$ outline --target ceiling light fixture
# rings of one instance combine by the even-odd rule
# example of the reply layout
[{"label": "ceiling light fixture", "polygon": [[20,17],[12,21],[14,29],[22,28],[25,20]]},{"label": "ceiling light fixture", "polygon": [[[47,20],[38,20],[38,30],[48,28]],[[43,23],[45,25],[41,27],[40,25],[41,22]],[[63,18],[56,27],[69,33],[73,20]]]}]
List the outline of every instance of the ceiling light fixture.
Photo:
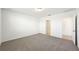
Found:
[{"label": "ceiling light fixture", "polygon": [[35,11],[39,11],[39,12],[44,10],[44,8],[35,8]]}]

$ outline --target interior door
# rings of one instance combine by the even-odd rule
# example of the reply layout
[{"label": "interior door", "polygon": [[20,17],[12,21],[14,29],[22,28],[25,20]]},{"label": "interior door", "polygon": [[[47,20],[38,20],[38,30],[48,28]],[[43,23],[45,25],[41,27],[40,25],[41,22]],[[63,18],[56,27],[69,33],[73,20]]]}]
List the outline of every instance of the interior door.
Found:
[{"label": "interior door", "polygon": [[72,39],[75,45],[75,16],[72,17],[73,24],[73,28],[72,35]]},{"label": "interior door", "polygon": [[72,36],[73,28],[73,24],[72,17],[66,17],[62,20],[63,22],[62,28],[63,34],[63,39],[72,40]]},{"label": "interior door", "polygon": [[73,26],[72,29],[73,27],[72,34],[72,39],[75,45],[75,16],[72,17],[72,22]]},{"label": "interior door", "polygon": [[52,19],[51,22],[51,35],[55,37],[62,38],[62,23],[61,19]]}]

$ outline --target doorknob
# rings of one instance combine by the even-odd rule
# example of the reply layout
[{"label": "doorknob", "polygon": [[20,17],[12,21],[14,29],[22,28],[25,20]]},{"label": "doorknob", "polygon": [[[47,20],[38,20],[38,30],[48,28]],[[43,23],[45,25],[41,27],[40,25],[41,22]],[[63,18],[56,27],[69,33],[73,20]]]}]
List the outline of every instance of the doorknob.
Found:
[{"label": "doorknob", "polygon": [[72,31],[75,32],[75,30]]}]

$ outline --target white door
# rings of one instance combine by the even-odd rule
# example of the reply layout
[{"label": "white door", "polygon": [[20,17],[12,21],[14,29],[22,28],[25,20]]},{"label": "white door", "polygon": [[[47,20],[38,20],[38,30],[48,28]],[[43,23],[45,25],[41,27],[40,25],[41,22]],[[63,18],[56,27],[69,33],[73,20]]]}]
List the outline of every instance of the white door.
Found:
[{"label": "white door", "polygon": [[73,22],[72,17],[64,17],[66,18],[62,19],[62,24],[63,22],[62,27],[63,39],[65,39],[72,40],[72,36],[73,28]]},{"label": "white door", "polygon": [[59,38],[62,38],[62,21],[59,19],[57,19],[53,20],[55,19],[51,20],[51,35]]},{"label": "white door", "polygon": [[72,35],[72,39],[75,45],[75,16],[72,17],[73,23],[73,28]]}]

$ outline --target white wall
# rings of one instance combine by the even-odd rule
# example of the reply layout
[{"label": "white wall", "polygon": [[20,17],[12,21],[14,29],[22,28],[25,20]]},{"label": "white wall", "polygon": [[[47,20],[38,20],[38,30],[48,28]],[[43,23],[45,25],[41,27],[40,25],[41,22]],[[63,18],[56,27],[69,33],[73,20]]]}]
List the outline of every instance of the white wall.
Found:
[{"label": "white wall", "polygon": [[[49,20],[50,20],[51,24],[51,35],[57,37],[61,38],[62,34],[61,36],[62,29],[61,25],[62,27],[61,22],[62,21],[56,18],[54,18],[51,16]],[[44,17],[40,19],[40,33],[46,34],[46,18]]]},{"label": "white wall", "polygon": [[[61,38],[62,36],[61,32],[62,34],[62,29],[61,20],[60,20],[56,18],[51,17],[49,20],[50,20],[51,26],[51,35],[57,37]],[[46,34],[46,18],[41,18],[40,21],[40,33]]]},{"label": "white wall", "polygon": [[[40,19],[37,19],[31,16],[28,16],[25,14],[20,13],[16,12],[10,11],[3,9],[2,12],[2,19],[3,17],[2,22],[2,42],[14,39],[27,36],[35,34],[40,32],[41,33],[46,34],[46,25],[44,24],[46,24],[45,20],[46,22],[46,18],[44,17]],[[57,37],[61,38],[63,33],[64,35],[66,33],[66,34],[70,33],[68,34],[71,35],[70,30],[68,33],[65,32],[64,34],[62,31],[62,20],[69,17],[73,17],[74,12],[69,12],[67,13],[63,13],[55,15],[53,15],[50,17],[51,23],[51,28],[52,32],[51,30],[51,35]]]},{"label": "white wall", "polygon": [[1,7],[0,9],[0,45],[1,43]]},{"label": "white wall", "polygon": [[40,21],[40,33],[46,34],[46,22],[45,18],[41,18]]},{"label": "white wall", "polygon": [[[72,31],[71,33],[72,29],[70,27],[70,29],[67,34],[67,32],[61,32],[63,31],[62,27],[63,29],[62,25],[63,27],[63,19],[71,18],[71,21],[73,17],[75,12],[73,11],[70,12],[67,12],[55,15],[52,15],[49,20],[51,21],[51,35],[57,37],[62,38],[62,34],[69,35],[73,36],[72,35]],[[39,20],[41,20],[40,23],[40,33],[46,34],[46,28],[44,27],[46,27],[45,23],[46,19],[46,17],[44,17]],[[72,23],[72,25],[73,25],[73,24]],[[71,30],[71,31],[70,32],[70,30]]]},{"label": "white wall", "polygon": [[37,19],[31,16],[27,16],[27,15],[15,12],[11,11],[10,11],[3,9],[2,12],[2,33],[3,31],[2,36],[2,42],[14,39],[23,37],[31,35],[38,33],[39,33],[38,23],[39,23]]}]

